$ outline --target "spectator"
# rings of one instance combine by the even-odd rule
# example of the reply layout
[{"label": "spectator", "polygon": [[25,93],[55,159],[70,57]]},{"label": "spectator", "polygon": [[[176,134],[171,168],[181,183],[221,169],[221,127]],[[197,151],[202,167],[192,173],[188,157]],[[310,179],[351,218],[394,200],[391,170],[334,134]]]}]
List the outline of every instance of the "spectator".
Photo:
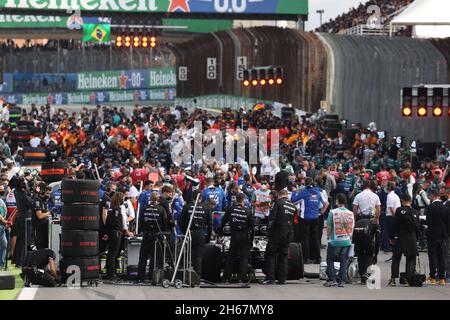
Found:
[{"label": "spectator", "polygon": [[[344,194],[337,194],[336,199],[337,208],[330,211],[327,222],[327,237],[329,241],[328,243],[327,256],[327,270],[328,282],[324,285],[329,287],[336,286],[343,287],[347,278],[347,265],[349,250],[351,246],[354,226],[354,214],[346,208],[346,198]],[[340,262],[339,280],[337,283],[334,265],[334,262]]]}]

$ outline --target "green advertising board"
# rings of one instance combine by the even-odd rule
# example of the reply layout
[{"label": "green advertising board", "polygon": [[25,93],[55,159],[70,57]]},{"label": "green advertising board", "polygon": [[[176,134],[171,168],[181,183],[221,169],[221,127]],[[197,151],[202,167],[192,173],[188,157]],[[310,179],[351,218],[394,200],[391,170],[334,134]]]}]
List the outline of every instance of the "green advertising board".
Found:
[{"label": "green advertising board", "polygon": [[68,17],[54,16],[44,16],[22,15],[10,15],[0,14],[0,28],[67,28],[67,23]]},{"label": "green advertising board", "polygon": [[261,14],[272,15],[282,14],[293,15],[308,15],[308,0],[199,0],[0,0],[0,8],[36,10],[58,10],[65,11],[70,10],[91,11],[120,12],[170,13],[199,13],[224,15],[228,14],[241,15]]},{"label": "green advertising board", "polygon": [[[163,26],[180,26],[187,27],[187,29],[176,29],[172,31],[180,32],[201,33],[216,32],[225,30],[229,30],[233,28],[233,20],[218,20],[210,19],[212,20],[200,19],[163,19],[162,22]],[[171,31],[169,28],[167,31]]]},{"label": "green advertising board", "polygon": [[[0,14],[0,29],[5,28],[18,28],[16,29],[25,28],[67,28],[68,17],[64,16],[43,16],[21,15],[10,15]],[[179,26],[188,27],[185,29],[179,29],[173,30],[179,32],[204,33],[233,29],[233,20],[218,20],[210,19],[212,20],[198,19],[162,19],[163,26]]]},{"label": "green advertising board", "polygon": [[177,83],[176,68],[154,68],[152,69],[129,70],[85,72],[77,73],[77,85],[76,87],[78,91],[101,90],[128,90],[135,89],[158,88],[176,87]]}]

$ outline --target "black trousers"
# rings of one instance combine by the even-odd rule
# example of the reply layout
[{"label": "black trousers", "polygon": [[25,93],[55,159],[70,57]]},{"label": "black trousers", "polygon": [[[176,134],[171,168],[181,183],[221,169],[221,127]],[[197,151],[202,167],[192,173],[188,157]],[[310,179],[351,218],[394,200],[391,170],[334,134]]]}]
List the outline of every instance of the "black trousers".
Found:
[{"label": "black trousers", "polygon": [[28,246],[33,242],[32,235],[32,228],[31,221],[25,221],[25,219],[16,219],[15,223],[17,232],[17,237],[15,249],[13,256],[13,263],[17,266],[21,266],[26,253]]},{"label": "black trousers", "polygon": [[44,221],[41,221],[37,223],[34,229],[34,234],[35,244],[37,249],[45,249],[49,247],[48,240],[49,242],[49,237],[48,228],[49,228],[48,224],[48,220]]},{"label": "black trousers", "polygon": [[238,274],[239,280],[244,281],[245,276],[248,270],[248,265],[250,250],[250,246],[247,232],[234,232],[231,236],[230,248],[225,267],[224,274],[224,280],[229,280],[231,276],[235,262],[239,260],[239,265]]},{"label": "black trousers", "polygon": [[362,255],[358,255],[358,265],[359,271],[361,278],[362,281],[365,276],[366,276],[368,267],[372,265],[373,259],[373,254],[370,255],[366,254],[360,254]]},{"label": "black trousers", "polygon": [[[400,264],[402,256],[402,251],[398,250],[394,250],[392,259],[391,270],[391,278],[399,278],[400,274]],[[413,280],[415,275],[416,259],[416,255],[410,255],[406,256],[406,273],[409,284],[410,282],[411,284]]]},{"label": "black trousers", "polygon": [[429,258],[430,278],[436,278],[436,274],[440,279],[445,279],[446,263],[446,257],[447,253],[446,244],[446,239],[441,239],[437,240],[433,239],[428,239],[428,254]]},{"label": "black trousers", "polygon": [[[155,255],[155,244],[157,240],[157,236],[156,233],[144,233],[143,239],[141,245],[139,258],[138,271],[138,280],[145,280],[146,274],[147,261],[150,260],[149,267],[149,278],[153,278],[153,272],[155,261],[154,257]],[[160,243],[161,246],[157,247],[156,256],[156,268],[162,268],[162,252],[161,247],[164,244]]]},{"label": "black trousers", "polygon": [[23,269],[22,271],[24,275],[25,279],[24,279],[26,284],[38,285],[46,287],[55,287],[57,284],[56,279],[49,273],[51,272],[46,271],[42,273],[40,272],[34,272],[31,267],[26,269]]},{"label": "black trousers", "polygon": [[202,267],[202,263],[205,245],[206,243],[206,238],[204,232],[204,230],[191,230],[192,241],[191,248],[191,253],[192,265],[194,270],[197,274],[200,278],[201,277]]},{"label": "black trousers", "polygon": [[320,254],[320,250],[319,235],[318,236],[319,230],[319,219],[312,220],[308,220],[300,219],[300,241],[303,249],[304,259],[321,260]]},{"label": "black trousers", "polygon": [[324,226],[325,216],[321,214],[320,213],[318,220],[318,234],[319,248],[319,250],[322,243],[322,241]]},{"label": "black trousers", "polygon": [[116,273],[116,264],[118,257],[120,253],[120,246],[122,239],[122,235],[123,235],[121,231],[115,231],[108,234],[108,251],[106,263],[107,277],[109,278],[113,277]]},{"label": "black trousers", "polygon": [[[288,252],[290,240],[291,235],[289,234],[284,237],[276,236],[270,237],[266,248],[265,258],[266,262],[266,267],[265,272],[266,276],[266,280],[270,280],[273,281],[277,279],[281,282],[285,282],[287,278],[288,266]],[[279,273],[275,275],[275,270]]]}]

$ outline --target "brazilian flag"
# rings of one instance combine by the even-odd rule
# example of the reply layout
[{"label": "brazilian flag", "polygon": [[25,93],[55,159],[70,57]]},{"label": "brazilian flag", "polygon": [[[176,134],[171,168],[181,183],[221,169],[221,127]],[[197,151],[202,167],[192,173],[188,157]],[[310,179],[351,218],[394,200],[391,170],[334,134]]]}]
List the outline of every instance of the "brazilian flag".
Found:
[{"label": "brazilian flag", "polygon": [[83,41],[86,42],[105,43],[109,43],[110,41],[111,24],[83,24]]}]

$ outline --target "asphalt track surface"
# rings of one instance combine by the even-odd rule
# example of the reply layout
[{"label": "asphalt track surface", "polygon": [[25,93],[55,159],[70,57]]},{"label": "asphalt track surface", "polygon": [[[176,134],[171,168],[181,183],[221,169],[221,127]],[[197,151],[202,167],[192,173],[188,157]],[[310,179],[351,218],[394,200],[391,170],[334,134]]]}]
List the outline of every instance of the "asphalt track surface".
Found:
[{"label": "asphalt track surface", "polygon": [[[347,285],[343,288],[323,288],[323,282],[318,279],[290,281],[285,285],[275,285],[267,286],[253,283],[249,289],[195,288],[184,288],[180,289],[145,286],[117,285],[101,284],[97,287],[85,287],[77,289],[69,289],[64,287],[56,288],[38,288],[34,295],[34,300],[157,300],[288,300],[424,300],[450,300],[450,284],[443,286],[428,284],[421,288],[404,287],[399,285],[395,287],[388,287],[387,284],[390,277],[390,263],[384,261],[391,256],[381,252],[378,259],[381,270],[381,289],[369,289],[365,286],[360,284]],[[428,261],[426,253],[421,253],[422,270],[428,270]],[[306,265],[306,272],[318,272],[320,265]],[[404,272],[404,260],[403,258],[400,270]],[[325,258],[325,251],[322,251],[322,257]]]}]

